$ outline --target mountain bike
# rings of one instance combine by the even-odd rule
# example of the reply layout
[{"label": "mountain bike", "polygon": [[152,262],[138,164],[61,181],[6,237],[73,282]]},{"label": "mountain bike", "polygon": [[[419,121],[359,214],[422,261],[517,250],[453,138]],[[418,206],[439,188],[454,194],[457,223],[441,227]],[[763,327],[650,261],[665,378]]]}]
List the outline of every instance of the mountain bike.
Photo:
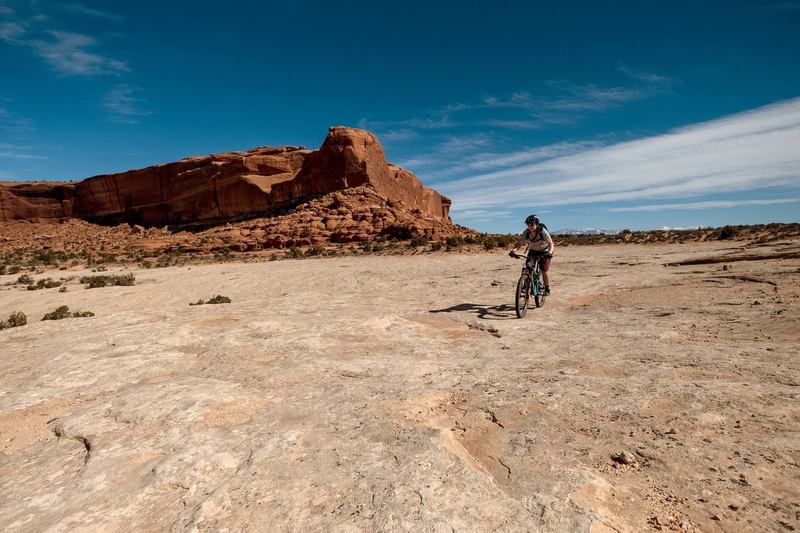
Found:
[{"label": "mountain bike", "polygon": [[534,302],[537,308],[543,307],[545,300],[544,284],[542,280],[542,274],[540,264],[540,260],[548,255],[543,253],[530,253],[526,256],[514,253],[514,257],[526,260],[517,284],[515,295],[515,308],[518,318],[523,318],[528,310],[530,296],[534,296]]}]

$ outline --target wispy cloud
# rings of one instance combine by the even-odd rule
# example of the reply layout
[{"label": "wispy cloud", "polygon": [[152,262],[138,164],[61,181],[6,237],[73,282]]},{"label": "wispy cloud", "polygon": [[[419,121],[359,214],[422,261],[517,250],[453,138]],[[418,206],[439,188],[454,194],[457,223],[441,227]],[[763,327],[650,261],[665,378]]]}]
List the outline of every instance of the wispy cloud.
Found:
[{"label": "wispy cloud", "polygon": [[0,158],[13,159],[33,160],[34,159],[47,159],[47,157],[30,153],[32,148],[28,146],[21,146],[4,143],[0,143]]},{"label": "wispy cloud", "polygon": [[660,204],[654,204],[626,207],[609,208],[608,211],[613,212],[650,212],[666,210],[697,210],[706,209],[729,208],[759,205],[775,205],[800,202],[799,198],[781,198],[783,199],[745,200],[709,201],[682,203]]},{"label": "wispy cloud", "polygon": [[0,108],[0,130],[16,138],[24,138],[30,135],[36,129],[33,123],[30,119],[19,114],[10,111],[4,108]]},{"label": "wispy cloud", "polygon": [[[97,50],[98,42],[94,36],[54,28],[49,15],[41,13],[31,14],[27,16],[18,16],[15,21],[0,23],[0,40],[9,45],[30,50],[60,74],[76,76],[116,75],[129,70],[125,62],[107,55]],[[68,4],[71,8],[85,14],[92,10],[80,4]],[[91,16],[100,16],[99,13],[110,14],[98,11]]]},{"label": "wispy cloud", "polygon": [[138,123],[140,117],[151,115],[152,111],[147,110],[143,108],[146,104],[146,100],[138,94],[138,88],[130,86],[126,84],[118,84],[106,95],[103,104],[106,109],[112,113],[113,120],[117,122],[128,123]]},{"label": "wispy cloud", "polygon": [[88,7],[80,3],[67,3],[62,6],[65,10],[92,17],[100,18],[118,22],[125,20],[123,16],[109,11]]},{"label": "wispy cloud", "polygon": [[675,82],[672,78],[619,64],[617,69],[623,76],[624,84],[608,86],[576,83],[566,80],[546,80],[530,90],[513,92],[506,96],[486,95],[471,102],[457,102],[428,111],[421,116],[402,120],[374,120],[365,118],[359,121],[359,126],[377,132],[380,137],[392,140],[392,132],[400,130],[432,133],[466,127],[515,131],[544,129],[550,127],[573,124],[586,114],[602,112],[634,102],[670,93]]},{"label": "wispy cloud", "polygon": [[89,76],[107,74],[117,74],[129,70],[126,63],[91,51],[97,42],[91,36],[75,33],[51,30],[46,32],[53,38],[46,40],[36,39],[27,42],[36,52],[43,59],[53,68],[60,73],[70,75]]},{"label": "wispy cloud", "polygon": [[782,187],[798,187],[800,180],[800,97],[754,110],[683,128],[658,136],[582,150],[575,153],[517,165],[505,169],[442,183],[437,188],[454,200],[453,210],[485,209],[498,206],[519,207],[530,205],[533,200],[539,206],[649,199],[688,198],[701,195]]}]

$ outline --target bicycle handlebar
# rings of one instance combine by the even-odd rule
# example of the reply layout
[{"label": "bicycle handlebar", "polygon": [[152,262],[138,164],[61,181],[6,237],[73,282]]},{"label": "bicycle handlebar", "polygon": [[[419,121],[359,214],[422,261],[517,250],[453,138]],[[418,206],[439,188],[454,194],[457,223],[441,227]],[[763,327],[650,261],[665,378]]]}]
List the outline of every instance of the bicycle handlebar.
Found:
[{"label": "bicycle handlebar", "polygon": [[[508,255],[513,258],[520,259],[526,259],[527,256],[525,255],[518,254],[512,251]],[[536,253],[532,254],[535,256],[542,257],[552,257],[552,254],[542,252],[544,253]]]}]

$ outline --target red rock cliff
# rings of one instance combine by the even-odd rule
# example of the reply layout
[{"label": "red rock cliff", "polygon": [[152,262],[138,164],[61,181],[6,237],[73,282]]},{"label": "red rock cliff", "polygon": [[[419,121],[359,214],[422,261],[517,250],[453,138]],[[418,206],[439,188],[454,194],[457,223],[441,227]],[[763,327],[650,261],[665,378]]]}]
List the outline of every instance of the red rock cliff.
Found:
[{"label": "red rock cliff", "polygon": [[376,137],[367,131],[343,127],[331,128],[320,150],[312,152],[298,147],[259,148],[245,152],[231,152],[184,159],[180,161],[117,174],[96,176],[74,184],[36,183],[0,183],[0,220],[79,218],[97,223],[116,224],[125,222],[147,226],[213,224],[274,213],[291,207],[316,196],[359,186],[368,186],[388,200],[399,202],[410,210],[418,209],[424,215],[449,220],[450,200],[424,185],[410,172],[387,163],[383,150]]}]

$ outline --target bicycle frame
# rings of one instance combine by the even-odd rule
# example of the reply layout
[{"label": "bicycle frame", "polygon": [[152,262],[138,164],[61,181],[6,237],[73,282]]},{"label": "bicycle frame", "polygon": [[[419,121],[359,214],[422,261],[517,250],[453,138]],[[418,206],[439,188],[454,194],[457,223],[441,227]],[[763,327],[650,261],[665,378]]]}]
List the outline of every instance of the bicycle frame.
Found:
[{"label": "bicycle frame", "polygon": [[525,260],[525,265],[523,266],[515,295],[515,303],[516,313],[519,318],[524,318],[528,308],[529,297],[533,295],[536,307],[540,307],[544,305],[545,295],[540,262],[544,255],[542,254],[529,253],[525,256],[514,255]]}]

